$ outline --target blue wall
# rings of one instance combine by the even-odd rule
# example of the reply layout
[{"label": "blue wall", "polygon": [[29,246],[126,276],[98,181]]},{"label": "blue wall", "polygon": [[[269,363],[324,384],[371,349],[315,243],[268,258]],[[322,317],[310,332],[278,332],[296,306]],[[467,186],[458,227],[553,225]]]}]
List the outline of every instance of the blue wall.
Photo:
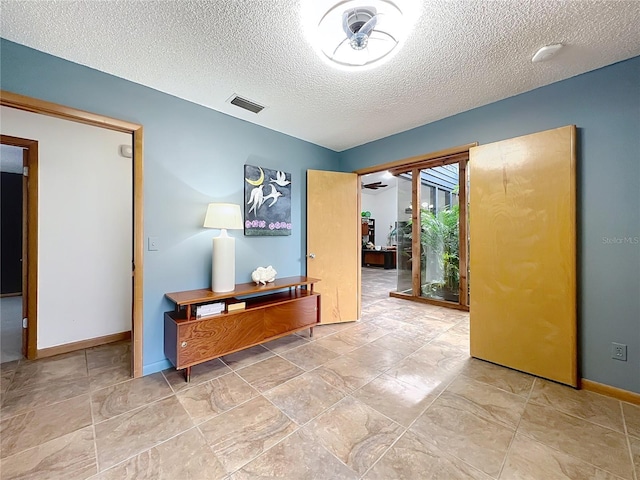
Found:
[{"label": "blue wall", "polygon": [[[581,377],[640,393],[640,243],[618,243],[620,239],[640,237],[640,58],[636,58],[454,116],[337,154],[331,151],[129,82],[1,39],[0,80],[2,89],[145,125],[145,236],[159,236],[160,251],[146,252],[144,270],[144,374],[164,368],[162,313],[172,307],[162,296],[166,292],[209,286],[211,239],[215,232],[200,227],[207,202],[218,201],[242,202],[243,165],[247,163],[291,172],[294,181],[292,219],[296,226],[291,237],[245,238],[237,231],[237,281],[245,281],[256,265],[273,264],[281,276],[304,273],[305,231],[305,170],[311,168],[349,171],[476,141],[482,144],[571,124],[578,126],[579,335]],[[628,343],[628,362],[611,360],[610,342]]]},{"label": "blue wall", "polygon": [[338,154],[332,151],[139,85],[2,39],[0,45],[0,85],[5,90],[144,125],[144,237],[157,236],[160,243],[160,251],[144,253],[144,331],[143,362],[145,375],[169,366],[163,352],[163,312],[174,308],[165,298],[163,293],[211,286],[211,239],[218,231],[201,228],[207,204],[215,200],[243,204],[243,167],[245,163],[290,172],[292,176],[292,235],[288,237],[244,237],[241,231],[230,232],[236,239],[236,282],[250,281],[250,273],[258,266],[273,265],[280,276],[304,274],[306,245],[306,169],[338,170]]},{"label": "blue wall", "polygon": [[[578,126],[578,168],[579,334],[581,377],[640,393],[640,57],[616,64],[367,144],[341,153],[341,169],[350,171],[477,141],[482,144],[572,124]],[[623,362],[611,359],[610,342],[628,343],[628,362]]]}]

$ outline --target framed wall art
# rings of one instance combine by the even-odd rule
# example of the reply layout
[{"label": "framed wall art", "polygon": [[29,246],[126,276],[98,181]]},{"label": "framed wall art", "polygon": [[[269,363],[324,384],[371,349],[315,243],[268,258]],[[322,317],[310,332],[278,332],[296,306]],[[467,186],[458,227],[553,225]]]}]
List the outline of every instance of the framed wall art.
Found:
[{"label": "framed wall art", "polygon": [[244,205],[245,215],[244,232],[245,236],[284,236],[291,235],[291,174],[281,171],[274,170],[257,166],[244,165]]}]

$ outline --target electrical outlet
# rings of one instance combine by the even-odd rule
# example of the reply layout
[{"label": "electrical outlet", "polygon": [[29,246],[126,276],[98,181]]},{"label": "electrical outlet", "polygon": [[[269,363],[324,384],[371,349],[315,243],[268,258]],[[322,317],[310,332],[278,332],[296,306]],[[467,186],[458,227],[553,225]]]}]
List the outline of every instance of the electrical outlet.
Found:
[{"label": "electrical outlet", "polygon": [[611,347],[612,347],[612,351],[611,355],[613,359],[623,361],[627,361],[627,345],[614,342],[612,342]]}]

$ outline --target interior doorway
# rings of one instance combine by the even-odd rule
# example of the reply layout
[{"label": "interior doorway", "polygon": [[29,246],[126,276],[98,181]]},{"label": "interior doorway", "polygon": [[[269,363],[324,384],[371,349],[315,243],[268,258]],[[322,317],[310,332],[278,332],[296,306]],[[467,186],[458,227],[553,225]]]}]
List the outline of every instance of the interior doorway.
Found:
[{"label": "interior doorway", "polygon": [[[0,105],[47,116],[53,117],[124,133],[131,134],[133,155],[132,173],[133,187],[132,191],[133,205],[133,256],[131,268],[131,288],[132,292],[131,329],[132,371],[133,377],[140,377],[143,373],[142,365],[143,289],[143,249],[144,245],[143,236],[143,129],[141,125],[96,114],[53,103],[8,92],[0,91]],[[30,294],[29,301],[29,310],[34,300]],[[35,283],[30,281],[29,289],[35,288]],[[29,235],[30,242],[33,237],[32,233],[38,233],[30,230]],[[54,348],[48,349],[53,354]]]},{"label": "interior doorway", "polygon": [[0,327],[1,349],[0,355],[2,363],[20,359],[24,357],[31,359],[36,357],[37,321],[36,301],[37,269],[37,221],[38,141],[2,135],[0,139],[0,167],[2,178],[2,185],[0,189],[2,200],[1,222],[2,240],[1,294],[0,303],[2,322]]},{"label": "interior doorway", "polygon": [[[361,175],[362,197],[362,268],[377,265],[395,269],[396,284],[389,292],[390,296],[469,311],[467,210],[468,206],[468,187],[467,166],[470,149],[475,143],[438,152],[365,169],[355,172]],[[383,227],[384,235],[380,238],[380,224],[368,209],[369,201],[364,189],[381,190],[393,182],[395,193],[395,199],[385,202],[386,207],[395,206],[392,223],[386,220]],[[370,240],[372,227],[377,241]],[[366,299],[364,289],[361,296]]]},{"label": "interior doorway", "polygon": [[396,240],[394,233],[397,226],[397,186],[398,180],[389,172],[385,170],[360,176],[361,190],[360,198],[361,212],[361,272],[362,284],[361,295],[363,307],[370,302],[375,301],[385,296],[389,297],[389,292],[396,290],[397,281]]}]

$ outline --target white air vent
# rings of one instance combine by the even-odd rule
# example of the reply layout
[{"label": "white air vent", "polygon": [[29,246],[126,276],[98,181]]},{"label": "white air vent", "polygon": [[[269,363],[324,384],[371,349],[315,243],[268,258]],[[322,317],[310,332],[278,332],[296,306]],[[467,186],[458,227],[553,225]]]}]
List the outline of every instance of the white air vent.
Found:
[{"label": "white air vent", "polygon": [[263,110],[265,107],[256,103],[246,99],[234,94],[229,101],[232,104],[256,114]]}]

